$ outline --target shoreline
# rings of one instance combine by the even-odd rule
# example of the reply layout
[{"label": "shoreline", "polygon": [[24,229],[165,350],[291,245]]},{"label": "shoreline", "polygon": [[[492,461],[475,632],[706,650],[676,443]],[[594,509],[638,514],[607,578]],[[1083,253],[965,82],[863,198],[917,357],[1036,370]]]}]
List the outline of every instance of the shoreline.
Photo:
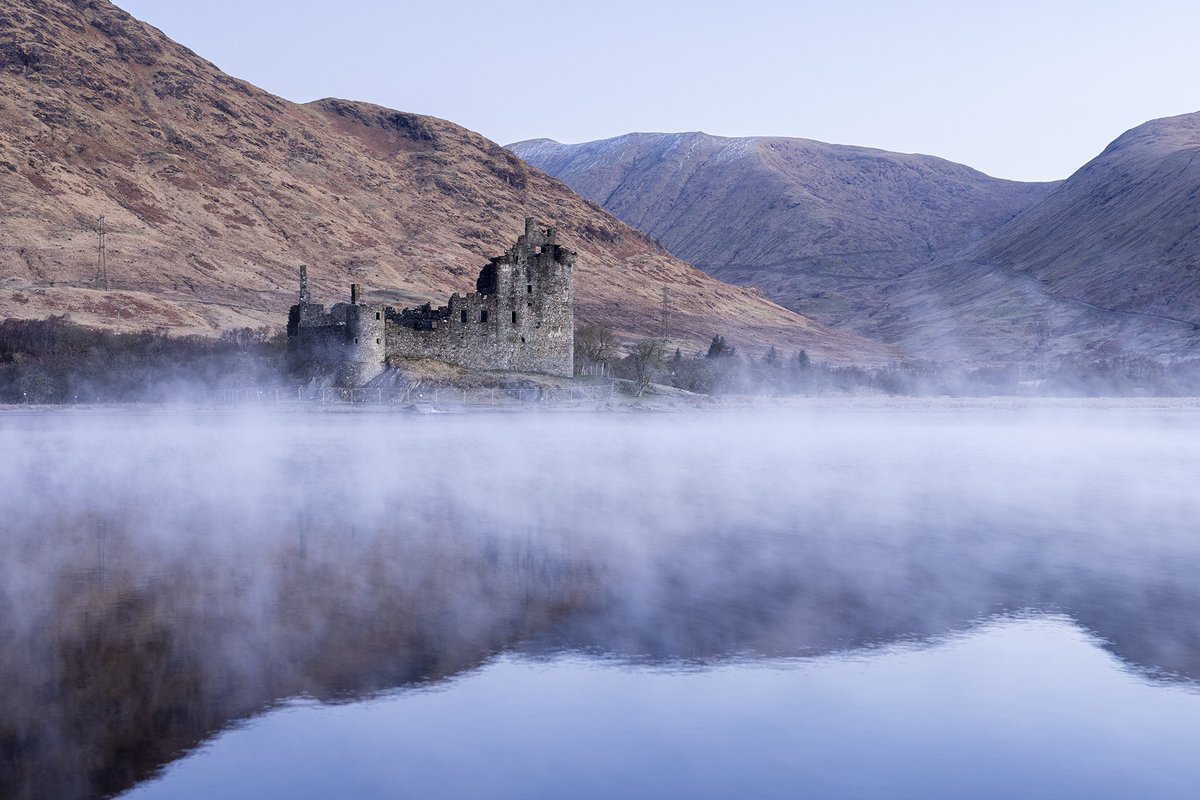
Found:
[{"label": "shoreline", "polygon": [[783,397],[694,395],[689,397],[646,395],[639,397],[620,395],[601,401],[516,401],[508,403],[407,403],[287,401],[212,403],[176,402],[128,402],[76,404],[0,404],[0,416],[108,413],[198,414],[320,414],[361,415],[400,414],[426,416],[483,414],[720,412],[727,411],[839,411],[843,412],[992,410],[999,411],[1089,411],[1200,410],[1200,396],[1160,397],[1034,397],[1001,395],[980,397],[863,395]]}]

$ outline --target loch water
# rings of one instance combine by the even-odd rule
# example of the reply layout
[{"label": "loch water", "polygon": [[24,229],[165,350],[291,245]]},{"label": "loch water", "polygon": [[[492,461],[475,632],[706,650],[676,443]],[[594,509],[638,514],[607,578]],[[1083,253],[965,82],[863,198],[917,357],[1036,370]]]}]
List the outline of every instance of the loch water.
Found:
[{"label": "loch water", "polygon": [[169,409],[0,412],[0,798],[260,798],[760,797],[883,798],[993,797],[1194,798],[1200,776],[1200,491],[1200,404],[1193,401],[829,400],[768,407],[671,414],[570,413],[434,415],[173,410]]}]

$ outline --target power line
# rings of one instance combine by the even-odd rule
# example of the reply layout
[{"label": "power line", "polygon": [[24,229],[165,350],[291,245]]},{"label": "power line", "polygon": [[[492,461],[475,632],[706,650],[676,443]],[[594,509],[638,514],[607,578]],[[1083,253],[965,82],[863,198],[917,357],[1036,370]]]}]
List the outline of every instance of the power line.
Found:
[{"label": "power line", "polygon": [[110,285],[106,265],[106,230],[105,217],[102,213],[99,218],[98,239],[98,250],[97,263],[96,284],[102,285],[106,291],[110,290]]},{"label": "power line", "polygon": [[661,329],[660,336],[664,339],[668,338],[669,333],[671,309],[670,294],[670,288],[665,286],[662,289]]}]

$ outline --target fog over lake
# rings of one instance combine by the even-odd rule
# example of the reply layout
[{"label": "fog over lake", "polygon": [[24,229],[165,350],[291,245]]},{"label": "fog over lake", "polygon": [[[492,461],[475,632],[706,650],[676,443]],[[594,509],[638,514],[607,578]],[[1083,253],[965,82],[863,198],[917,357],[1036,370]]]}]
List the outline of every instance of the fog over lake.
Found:
[{"label": "fog over lake", "polygon": [[811,401],[786,406],[675,414],[528,413],[449,415],[320,412],[46,411],[0,412],[0,482],[5,500],[0,539],[0,797],[563,797],[1192,797],[1200,779],[1193,743],[1200,740],[1200,405],[1193,401]]}]

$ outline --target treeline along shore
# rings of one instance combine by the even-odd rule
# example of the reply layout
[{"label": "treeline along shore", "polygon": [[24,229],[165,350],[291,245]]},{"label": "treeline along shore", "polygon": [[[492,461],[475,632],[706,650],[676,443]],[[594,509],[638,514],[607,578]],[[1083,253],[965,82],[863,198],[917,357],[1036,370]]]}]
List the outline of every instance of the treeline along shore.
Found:
[{"label": "treeline along shore", "polygon": [[[1009,395],[1084,396],[1200,396],[1200,358],[1166,363],[1142,356],[1060,357],[1024,364],[974,366],[912,360],[872,367],[817,362],[802,350],[791,354],[773,348],[760,356],[745,355],[716,335],[706,350],[687,352],[654,338],[625,343],[608,329],[592,325],[578,329],[575,361],[584,381],[594,384],[598,375],[613,378],[619,391],[640,396],[656,394],[652,387],[671,387],[700,395],[787,396],[861,394],[912,396],[980,396]],[[214,337],[172,335],[164,330],[127,333],[87,328],[62,316],[39,320],[0,320],[0,404],[74,404],[201,401],[216,391],[328,385],[330,377],[299,369],[287,357],[287,338],[282,330],[268,328],[231,330]],[[453,374],[415,377],[398,363],[389,383],[417,380],[454,387],[464,379]]]}]

